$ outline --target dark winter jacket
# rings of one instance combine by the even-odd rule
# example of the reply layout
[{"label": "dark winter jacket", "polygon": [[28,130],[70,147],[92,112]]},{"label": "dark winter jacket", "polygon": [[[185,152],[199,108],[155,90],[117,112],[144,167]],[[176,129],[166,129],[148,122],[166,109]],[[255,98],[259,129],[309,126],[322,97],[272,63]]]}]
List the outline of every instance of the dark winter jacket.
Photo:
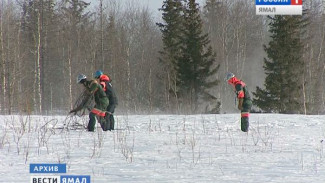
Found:
[{"label": "dark winter jacket", "polygon": [[104,90],[106,94],[108,99],[109,99],[109,105],[107,111],[113,113],[115,108],[118,104],[118,100],[115,91],[112,86],[110,78],[106,75],[102,74],[104,75],[101,75],[99,79],[100,79],[100,83]]}]

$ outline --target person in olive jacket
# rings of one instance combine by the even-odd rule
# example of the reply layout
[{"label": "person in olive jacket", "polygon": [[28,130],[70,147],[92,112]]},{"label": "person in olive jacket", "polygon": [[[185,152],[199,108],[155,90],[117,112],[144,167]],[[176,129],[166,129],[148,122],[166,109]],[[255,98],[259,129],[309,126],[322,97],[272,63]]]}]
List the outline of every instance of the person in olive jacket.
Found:
[{"label": "person in olive jacket", "polygon": [[[106,109],[109,103],[108,99],[105,92],[100,84],[95,80],[87,80],[87,77],[83,74],[79,74],[77,78],[77,83],[81,84],[85,87],[87,92],[89,96],[93,96],[95,101],[95,106],[90,110],[89,117],[89,122],[87,127],[88,131],[94,131],[95,126],[96,122],[96,117],[97,115],[100,124],[103,131],[107,131],[108,129],[108,125],[104,119],[106,114]],[[74,109],[69,112],[71,113],[75,113],[84,108],[86,106],[80,105]],[[87,102],[82,102],[82,104],[83,104]]]}]

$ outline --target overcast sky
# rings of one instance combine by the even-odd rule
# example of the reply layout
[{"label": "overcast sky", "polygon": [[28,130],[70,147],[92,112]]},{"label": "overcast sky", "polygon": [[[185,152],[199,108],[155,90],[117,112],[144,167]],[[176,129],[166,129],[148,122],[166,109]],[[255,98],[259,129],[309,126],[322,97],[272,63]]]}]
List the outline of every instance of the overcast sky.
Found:
[{"label": "overcast sky", "polygon": [[[138,0],[139,2],[143,2],[143,3],[148,5],[148,6],[154,10],[156,10],[161,7],[164,0]],[[200,4],[201,8],[202,7],[202,3],[206,1],[204,0],[196,0],[196,2]]]},{"label": "overcast sky", "polygon": [[[162,14],[158,11],[159,7],[160,9],[164,0],[120,0],[118,1],[124,2],[133,1],[139,4],[144,6],[148,6],[152,11],[158,15],[158,14]],[[95,6],[99,4],[100,0],[83,0],[86,2],[91,2],[91,6]],[[203,4],[206,0],[196,0],[197,4],[198,2],[200,6],[202,9]],[[104,4],[105,2],[110,0],[103,0]]]}]

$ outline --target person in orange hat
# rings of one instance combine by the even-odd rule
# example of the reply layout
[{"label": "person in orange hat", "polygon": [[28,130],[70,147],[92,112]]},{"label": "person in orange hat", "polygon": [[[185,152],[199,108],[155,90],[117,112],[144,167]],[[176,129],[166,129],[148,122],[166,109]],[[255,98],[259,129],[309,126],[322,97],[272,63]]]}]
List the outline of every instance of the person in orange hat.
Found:
[{"label": "person in orange hat", "polygon": [[252,104],[251,98],[250,97],[249,92],[245,83],[237,78],[234,74],[229,72],[227,74],[225,79],[228,83],[229,84],[233,86],[238,100],[238,109],[241,110],[241,130],[244,132],[248,132],[249,126],[249,117]]},{"label": "person in orange hat", "polygon": [[94,74],[94,78],[100,83],[104,90],[109,100],[109,106],[108,104],[107,109],[106,115],[105,117],[108,123],[109,128],[110,132],[112,130],[114,130],[115,120],[113,115],[116,107],[117,107],[118,103],[118,101],[117,96],[113,87],[111,83],[111,79],[100,70],[97,70]]}]

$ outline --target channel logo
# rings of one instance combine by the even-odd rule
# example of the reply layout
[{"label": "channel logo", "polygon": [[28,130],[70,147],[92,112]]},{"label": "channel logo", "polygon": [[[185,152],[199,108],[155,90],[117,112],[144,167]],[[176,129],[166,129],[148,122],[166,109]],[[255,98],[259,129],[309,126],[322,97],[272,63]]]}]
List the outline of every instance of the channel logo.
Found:
[{"label": "channel logo", "polygon": [[256,0],[256,5],[302,5],[302,0]]},{"label": "channel logo", "polygon": [[[67,169],[66,168],[66,164],[30,164],[30,173],[33,174],[30,179],[30,183],[91,183],[91,180],[89,175],[57,175],[60,174],[65,174]],[[55,175],[47,175],[49,174],[57,174]],[[34,175],[36,174],[42,174],[40,175]]]},{"label": "channel logo", "polygon": [[53,176],[47,175],[49,176],[42,175],[38,175],[40,176],[31,176],[30,182],[33,183],[90,183],[90,176],[88,175],[69,175]]},{"label": "channel logo", "polygon": [[30,164],[30,173],[66,173],[66,164]]},{"label": "channel logo", "polygon": [[259,15],[302,15],[302,4],[303,4],[302,0],[256,0],[256,14]]}]

